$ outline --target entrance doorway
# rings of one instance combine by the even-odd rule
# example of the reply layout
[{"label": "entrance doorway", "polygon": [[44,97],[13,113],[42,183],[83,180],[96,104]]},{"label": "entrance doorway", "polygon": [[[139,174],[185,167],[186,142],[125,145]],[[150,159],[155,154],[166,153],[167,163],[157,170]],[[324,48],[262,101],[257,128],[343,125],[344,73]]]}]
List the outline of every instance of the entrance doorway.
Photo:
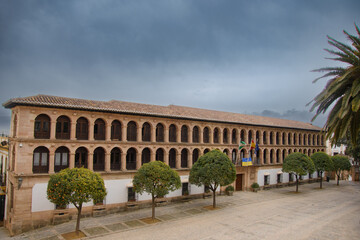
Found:
[{"label": "entrance doorway", "polygon": [[244,190],[242,188],[242,184],[243,174],[237,174],[236,177],[236,191],[240,191]]}]

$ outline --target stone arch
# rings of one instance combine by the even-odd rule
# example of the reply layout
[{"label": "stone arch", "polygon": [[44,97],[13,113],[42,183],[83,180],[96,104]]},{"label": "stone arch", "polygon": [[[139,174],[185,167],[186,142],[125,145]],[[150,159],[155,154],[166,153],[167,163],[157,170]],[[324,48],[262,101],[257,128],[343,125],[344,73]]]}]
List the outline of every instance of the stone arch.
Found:
[{"label": "stone arch", "polygon": [[192,156],[192,163],[194,164],[198,159],[200,154],[200,150],[197,148],[196,147],[193,151]]},{"label": "stone arch", "polygon": [[165,152],[163,148],[158,148],[156,151],[156,153],[155,160],[158,161],[164,162],[164,152]]},{"label": "stone arch", "polygon": [[32,169],[33,173],[48,173],[49,171],[49,149],[43,146],[38,146],[40,147],[35,148],[33,152],[33,160]]},{"label": "stone arch", "polygon": [[128,121],[127,128],[127,141],[137,141],[137,123],[134,121],[130,121],[129,123]]},{"label": "stone arch", "polygon": [[156,142],[164,142],[165,131],[164,124],[160,123],[159,122],[156,126]]},{"label": "stone arch", "polygon": [[186,142],[184,143],[188,142],[189,131],[189,127],[187,125],[183,125],[181,128],[181,142]]},{"label": "stone arch", "polygon": [[151,151],[150,149],[146,147],[146,149],[145,147],[142,151],[141,158],[141,165],[146,164],[144,163],[149,163],[150,161],[151,155]]},{"label": "stone arch", "polygon": [[71,127],[71,121],[69,117],[65,115],[62,115],[58,117],[56,121],[56,139],[70,139]]},{"label": "stone arch", "polygon": [[40,114],[35,118],[34,127],[34,138],[39,139],[50,139],[51,120],[49,116],[45,114]]},{"label": "stone arch", "polygon": [[177,142],[177,128],[175,124],[171,124],[169,127],[169,142]]},{"label": "stone arch", "polygon": [[181,168],[188,168],[188,149],[184,148],[183,150],[182,148],[181,155]]},{"label": "stone arch", "polygon": [[100,147],[98,147],[94,150],[93,155],[93,170],[96,171],[104,171],[105,169],[105,152],[104,148]]},{"label": "stone arch", "polygon": [[113,120],[111,124],[111,140],[116,140],[121,141],[122,135],[122,125],[120,121],[118,120]]},{"label": "stone arch", "polygon": [[133,147],[132,147],[127,150],[126,159],[126,169],[129,170],[136,170],[137,153],[137,149]]},{"label": "stone arch", "polygon": [[175,148],[171,148],[169,152],[169,166],[172,168],[176,168],[177,150]]},{"label": "stone arch", "polygon": [[82,147],[77,148],[75,152],[75,158],[74,167],[80,168],[81,167],[87,168],[88,166],[88,150],[87,148],[82,146]]},{"label": "stone arch", "polygon": [[151,126],[149,122],[144,122],[142,126],[142,141],[145,142],[150,142],[151,140]]},{"label": "stone arch", "polygon": [[111,150],[110,157],[110,169],[113,170],[120,170],[121,168],[121,153],[122,153],[120,148],[116,147],[115,147]]}]

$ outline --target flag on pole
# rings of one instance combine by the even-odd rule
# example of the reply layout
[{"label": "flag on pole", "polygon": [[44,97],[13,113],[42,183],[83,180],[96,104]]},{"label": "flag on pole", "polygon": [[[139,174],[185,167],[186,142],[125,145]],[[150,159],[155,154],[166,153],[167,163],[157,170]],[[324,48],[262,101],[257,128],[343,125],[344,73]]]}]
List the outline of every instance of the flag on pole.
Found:
[{"label": "flag on pole", "polygon": [[252,166],[253,164],[252,163],[252,159],[250,158],[243,158],[242,161],[242,166]]},{"label": "flag on pole", "polygon": [[254,140],[252,140],[250,146],[250,150],[256,149],[255,148],[256,146]]},{"label": "flag on pole", "polygon": [[243,148],[245,147],[246,143],[244,141],[240,141],[239,146],[239,151]]},{"label": "flag on pole", "polygon": [[257,142],[256,141],[255,154],[257,157],[258,155],[259,147]]}]

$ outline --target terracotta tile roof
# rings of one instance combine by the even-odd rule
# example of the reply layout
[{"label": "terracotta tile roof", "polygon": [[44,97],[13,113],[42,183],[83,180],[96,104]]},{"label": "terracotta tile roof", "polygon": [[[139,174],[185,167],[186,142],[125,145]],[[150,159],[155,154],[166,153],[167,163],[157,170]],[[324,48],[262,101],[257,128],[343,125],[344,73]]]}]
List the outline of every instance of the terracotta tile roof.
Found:
[{"label": "terracotta tile roof", "polygon": [[251,115],[210,110],[187,107],[173,105],[165,106],[153,105],[136,103],[113,100],[109,101],[99,101],[62,97],[43,95],[38,95],[22,98],[14,98],[9,100],[2,105],[8,109],[18,105],[25,105],[49,107],[57,107],[69,109],[78,109],[109,112],[134,114],[164,117],[189,119],[190,120],[214,121],[218,122],[243,124],[252,125],[274,127],[298,129],[320,131],[320,128],[311,124],[298,121],[289,120]]}]

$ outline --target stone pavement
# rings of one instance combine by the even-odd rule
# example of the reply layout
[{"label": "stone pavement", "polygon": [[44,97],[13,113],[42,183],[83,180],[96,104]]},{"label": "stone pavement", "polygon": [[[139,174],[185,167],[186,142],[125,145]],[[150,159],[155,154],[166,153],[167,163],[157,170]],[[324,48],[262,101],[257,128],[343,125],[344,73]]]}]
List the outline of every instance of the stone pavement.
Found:
[{"label": "stone pavement", "polygon": [[[300,193],[294,194],[295,186],[269,190],[256,193],[250,192],[235,192],[233,196],[217,196],[218,210],[209,210],[203,207],[212,205],[212,198],[200,199],[158,207],[156,209],[156,217],[162,221],[149,225],[140,219],[151,217],[151,208],[136,210],[129,212],[125,212],[94,218],[86,218],[81,220],[81,229],[89,238],[112,239],[229,239],[360,239],[360,183],[342,181],[338,187],[332,182],[324,184],[324,190],[319,189],[319,183],[306,184],[299,186]],[[4,229],[0,230],[0,239],[63,239],[61,234],[74,231],[75,225],[75,219],[70,222],[54,226],[49,226],[10,238],[4,234]]]}]

